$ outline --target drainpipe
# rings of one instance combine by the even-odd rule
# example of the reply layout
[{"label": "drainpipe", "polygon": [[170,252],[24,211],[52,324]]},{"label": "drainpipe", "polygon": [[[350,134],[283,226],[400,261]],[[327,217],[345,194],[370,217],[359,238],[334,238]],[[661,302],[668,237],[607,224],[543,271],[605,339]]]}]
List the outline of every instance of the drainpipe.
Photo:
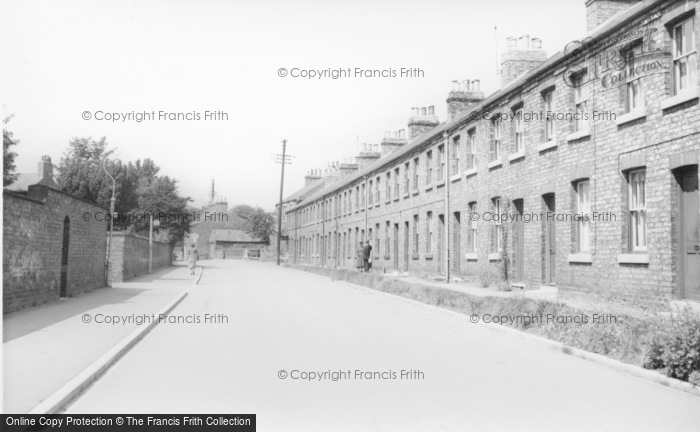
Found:
[{"label": "drainpipe", "polygon": [[445,153],[445,214],[444,218],[445,228],[444,250],[445,260],[446,283],[450,282],[450,224],[450,207],[449,194],[451,182],[450,173],[450,165],[451,163],[450,154],[449,135],[447,130],[443,134]]},{"label": "drainpipe", "polygon": [[[364,206],[365,216],[364,227],[365,235],[367,236],[368,234],[368,188],[367,177],[366,174],[363,178],[364,182]],[[367,238],[366,236],[366,241],[368,238],[368,236]]]}]

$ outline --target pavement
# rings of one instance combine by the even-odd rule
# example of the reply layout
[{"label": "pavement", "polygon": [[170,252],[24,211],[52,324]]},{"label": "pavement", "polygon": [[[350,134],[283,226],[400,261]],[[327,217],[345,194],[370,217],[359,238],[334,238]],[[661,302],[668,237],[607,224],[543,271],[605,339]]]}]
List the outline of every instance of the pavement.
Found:
[{"label": "pavement", "polygon": [[[628,374],[607,366],[564,354],[518,334],[471,322],[464,316],[395,296],[307,273],[256,262],[209,260],[199,285],[173,311],[172,316],[191,317],[191,321],[159,325],[67,409],[68,413],[255,413],[259,430],[270,431],[320,430],[435,431],[479,430],[560,431],[614,430],[619,431],[700,431],[700,397]],[[305,373],[317,373],[315,379],[302,379]],[[401,378],[401,371],[411,371],[410,378]],[[219,318],[205,323],[205,316]]]},{"label": "pavement", "polygon": [[103,288],[72,298],[65,298],[58,301],[3,316],[3,370],[4,382],[3,413],[27,413],[57,391],[136,330],[139,326],[132,317],[131,323],[115,325],[95,322],[107,317],[116,316],[126,317],[157,314],[159,310],[172,301],[191,286],[194,278],[186,267],[176,266],[158,271],[153,274],[114,284],[113,288]]}]

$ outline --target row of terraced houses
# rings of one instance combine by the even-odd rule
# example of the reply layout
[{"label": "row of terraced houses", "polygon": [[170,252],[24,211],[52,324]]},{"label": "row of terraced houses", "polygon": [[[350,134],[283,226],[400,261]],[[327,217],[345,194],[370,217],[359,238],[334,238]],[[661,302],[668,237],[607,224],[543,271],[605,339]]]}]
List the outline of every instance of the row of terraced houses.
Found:
[{"label": "row of terraced houses", "polygon": [[698,187],[698,164],[700,160],[700,75],[698,71],[700,0],[587,0],[588,34],[548,58],[537,38],[510,38],[502,59],[502,89],[485,98],[477,80],[455,81],[447,99],[449,119],[441,123],[434,114],[434,107],[414,108],[407,129],[387,134],[379,145],[367,146],[352,163],[331,164],[328,169],[310,171],[304,188],[284,199],[283,236],[289,260],[298,264],[354,269],[358,243],[369,239],[373,247],[373,270],[431,274],[476,281],[492,277],[525,290],[552,285],[561,291],[595,293],[651,305],[682,299],[700,302],[700,213]]}]

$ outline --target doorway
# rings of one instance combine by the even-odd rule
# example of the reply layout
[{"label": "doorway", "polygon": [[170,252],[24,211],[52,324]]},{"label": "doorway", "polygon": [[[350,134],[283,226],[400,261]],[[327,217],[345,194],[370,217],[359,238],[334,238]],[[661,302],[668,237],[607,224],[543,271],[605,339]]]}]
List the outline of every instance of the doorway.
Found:
[{"label": "doorway", "polygon": [[393,240],[394,238],[393,257],[393,265],[395,270],[399,272],[399,224],[394,224],[394,233]]},{"label": "doorway", "polygon": [[680,298],[700,302],[700,217],[699,213],[700,205],[698,181],[698,165],[681,168],[676,174],[679,186],[679,231],[680,235],[679,250],[680,261],[679,288]]},{"label": "doorway", "polygon": [[452,255],[453,259],[452,264],[452,273],[459,275],[461,272],[461,268],[460,264],[461,260],[461,216],[460,212],[455,212],[454,215],[453,243],[453,251],[454,251]]},{"label": "doorway", "polygon": [[544,249],[543,253],[544,271],[544,275],[543,279],[545,284],[555,285],[556,281],[556,238],[555,215],[556,206],[555,203],[555,193],[543,195],[544,207],[544,222],[543,226],[544,234]]},{"label": "doorway", "polygon": [[409,252],[409,235],[410,235],[409,231],[410,229],[408,220],[404,225],[404,238],[403,243],[404,243],[403,247],[404,253],[404,271],[407,272],[409,271],[409,259],[410,261]]},{"label": "doorway", "polygon": [[524,279],[524,261],[525,257],[524,236],[524,223],[523,219],[524,213],[524,199],[517,199],[513,201],[516,214],[516,219],[514,223],[514,236],[515,264],[514,268],[515,272],[515,280],[521,283]]},{"label": "doorway", "polygon": [[439,215],[438,218],[438,270],[437,268],[438,273],[442,273],[444,271],[445,249],[444,229],[445,219],[444,215]]},{"label": "doorway", "polygon": [[62,248],[61,271],[60,289],[59,296],[62,297],[67,297],[67,279],[68,273],[69,253],[70,231],[70,221],[68,216],[66,216],[63,223],[63,237]]}]

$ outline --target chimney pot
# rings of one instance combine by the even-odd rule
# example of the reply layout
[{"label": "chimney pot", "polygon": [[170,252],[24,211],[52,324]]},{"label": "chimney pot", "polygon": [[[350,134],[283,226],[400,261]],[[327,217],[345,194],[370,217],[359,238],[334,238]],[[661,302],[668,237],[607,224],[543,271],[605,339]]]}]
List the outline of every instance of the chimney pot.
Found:
[{"label": "chimney pot", "polygon": [[452,83],[452,90],[455,91],[459,91],[460,89],[459,81],[455,80],[453,80]]},{"label": "chimney pot", "polygon": [[472,89],[477,92],[480,91],[480,80],[477,79],[472,81]]},{"label": "chimney pot", "polygon": [[470,91],[470,89],[469,80],[467,79],[468,80],[463,80],[461,84],[461,90],[464,91]]},{"label": "chimney pot", "polygon": [[532,48],[535,49],[541,49],[542,47],[542,40],[538,38],[533,38],[531,42]]},{"label": "chimney pot", "polygon": [[517,48],[517,40],[516,38],[511,36],[507,38],[507,45],[508,49],[513,49]]},{"label": "chimney pot", "polygon": [[434,106],[430,106],[429,108],[428,106],[428,115],[434,115]]},{"label": "chimney pot", "polygon": [[420,111],[420,114],[424,116],[427,115],[427,111],[426,107],[422,107]]}]

